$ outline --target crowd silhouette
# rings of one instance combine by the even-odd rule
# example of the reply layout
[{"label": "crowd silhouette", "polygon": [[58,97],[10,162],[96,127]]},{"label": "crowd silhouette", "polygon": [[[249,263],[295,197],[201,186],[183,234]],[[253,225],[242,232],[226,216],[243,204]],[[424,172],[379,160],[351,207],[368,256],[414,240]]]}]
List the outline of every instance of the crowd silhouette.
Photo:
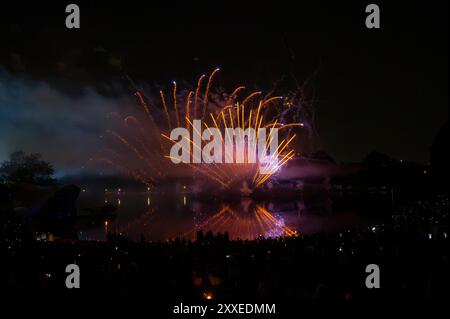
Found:
[{"label": "crowd silhouette", "polygon": [[[433,298],[448,297],[448,197],[439,197],[426,201],[419,201],[403,208],[399,214],[394,215],[390,223],[333,234],[318,234],[310,236],[270,238],[258,238],[254,240],[230,240],[227,234],[198,233],[195,241],[179,239],[149,243],[143,237],[140,242],[132,242],[121,234],[109,233],[106,241],[76,241],[72,240],[38,241],[24,229],[13,214],[2,214],[1,251],[1,290],[10,295],[46,297],[128,297],[151,298],[240,298],[321,299],[410,298]],[[80,267],[81,289],[68,290],[65,286],[65,266],[74,263]],[[365,284],[367,274],[365,270],[368,264],[376,264],[380,267],[381,289],[368,289]]]}]

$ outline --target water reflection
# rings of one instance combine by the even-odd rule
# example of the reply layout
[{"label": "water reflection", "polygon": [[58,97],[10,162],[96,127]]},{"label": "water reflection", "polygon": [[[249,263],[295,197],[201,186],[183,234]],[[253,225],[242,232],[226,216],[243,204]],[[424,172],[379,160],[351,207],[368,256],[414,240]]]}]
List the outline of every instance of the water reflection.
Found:
[{"label": "water reflection", "polygon": [[[209,203],[202,201],[191,201],[189,206],[186,194],[182,198],[182,205],[178,204],[176,200],[171,202],[176,206],[171,208],[170,203],[166,200],[164,205],[160,206],[150,207],[144,214],[129,219],[119,215],[111,224],[111,230],[127,234],[132,237],[142,234],[146,238],[160,239],[164,240],[177,237],[189,239],[194,239],[199,229],[205,232],[222,233],[228,232],[231,239],[253,239],[262,236],[268,237],[287,236],[295,236],[299,231],[286,224],[283,214],[270,211],[262,204],[256,204],[250,199],[244,199],[237,203],[221,203],[217,209],[217,203]],[[147,204],[151,203],[147,197]]]},{"label": "water reflection", "polygon": [[298,231],[286,225],[282,215],[270,212],[260,205],[255,205],[249,198],[241,201],[240,205],[242,209],[238,211],[229,204],[223,204],[222,208],[204,221],[199,221],[196,218],[195,228],[183,235],[184,238],[194,238],[195,234],[198,230],[207,231],[211,231],[214,233],[223,233],[228,232],[231,238],[252,239],[262,236],[267,237],[290,236],[298,235]]},{"label": "water reflection", "polygon": [[83,207],[101,206],[105,203],[115,203],[117,208],[114,218],[104,218],[99,222],[85,222],[79,225],[79,230],[83,235],[82,239],[104,240],[108,231],[125,234],[134,240],[140,240],[142,235],[146,240],[165,240],[178,238],[194,239],[198,230],[206,232],[210,230],[215,233],[228,233],[231,239],[252,239],[262,236],[266,237],[293,236],[318,232],[342,230],[355,224],[365,223],[363,214],[353,211],[337,211],[333,209],[333,201],[329,198],[321,198],[307,201],[300,199],[285,201],[255,201],[249,198],[244,198],[229,202],[214,200],[207,201],[199,200],[184,193],[172,195],[145,192],[139,193],[125,192],[120,191],[120,195],[116,192],[86,195],[80,196],[79,209],[83,211]]}]

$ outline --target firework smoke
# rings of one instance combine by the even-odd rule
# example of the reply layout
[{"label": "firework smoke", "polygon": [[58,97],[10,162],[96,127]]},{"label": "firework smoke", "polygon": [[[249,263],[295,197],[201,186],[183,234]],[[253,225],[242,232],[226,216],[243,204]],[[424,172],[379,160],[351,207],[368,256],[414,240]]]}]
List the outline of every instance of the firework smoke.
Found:
[{"label": "firework smoke", "polygon": [[[293,148],[298,129],[305,126],[302,118],[303,95],[294,92],[283,96],[272,96],[272,93],[265,95],[260,91],[248,91],[244,86],[240,86],[227,93],[224,89],[214,86],[214,81],[220,71],[217,67],[209,76],[203,75],[199,78],[195,87],[190,90],[180,90],[174,80],[170,94],[159,91],[159,104],[153,98],[146,95],[140,90],[136,89],[134,93],[141,110],[139,115],[123,115],[111,112],[111,117],[122,122],[122,129],[108,131],[109,135],[115,142],[113,147],[103,149],[100,156],[95,159],[108,163],[113,167],[147,184],[154,184],[171,177],[200,175],[226,189],[238,187],[248,188],[249,191],[262,185],[280,170],[286,163],[297,155],[298,151]],[[190,130],[196,130],[192,121],[196,119],[200,119],[206,130],[213,128],[220,129],[222,145],[225,145],[225,128],[254,129],[257,133],[259,128],[278,129],[280,137],[276,155],[265,159],[265,170],[261,170],[261,163],[189,163],[176,165],[170,160],[169,151],[174,142],[170,137],[170,132],[173,128],[182,126]],[[189,139],[191,156],[194,157],[194,150],[202,148],[196,141]],[[266,138],[266,151],[273,136],[269,133]],[[234,148],[243,147],[248,151],[248,145],[235,145]]]}]

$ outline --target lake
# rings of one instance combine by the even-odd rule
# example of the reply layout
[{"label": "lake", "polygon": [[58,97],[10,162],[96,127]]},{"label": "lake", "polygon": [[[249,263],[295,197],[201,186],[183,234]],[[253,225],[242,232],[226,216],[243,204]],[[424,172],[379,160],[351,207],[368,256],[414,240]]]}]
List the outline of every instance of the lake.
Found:
[{"label": "lake", "polygon": [[105,240],[108,231],[124,234],[133,240],[140,240],[142,236],[147,240],[155,241],[179,238],[194,239],[198,230],[218,232],[228,232],[231,239],[253,239],[261,236],[268,237],[306,235],[317,233],[342,232],[354,227],[371,227],[382,222],[391,215],[390,197],[385,194],[359,196],[344,194],[320,194],[306,197],[302,196],[294,200],[284,200],[256,201],[249,198],[239,198],[229,201],[213,199],[207,201],[198,199],[186,193],[173,194],[169,195],[156,192],[127,192],[123,190],[107,191],[95,191],[83,190],[78,201],[79,214],[83,214],[85,208],[100,207],[108,203],[117,207],[114,217],[80,217],[77,226],[79,240]]}]

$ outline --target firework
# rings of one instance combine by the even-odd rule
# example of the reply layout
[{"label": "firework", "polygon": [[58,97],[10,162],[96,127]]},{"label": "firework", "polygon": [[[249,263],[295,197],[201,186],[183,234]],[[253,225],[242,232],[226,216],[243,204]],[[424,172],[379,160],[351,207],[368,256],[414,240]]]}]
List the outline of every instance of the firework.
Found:
[{"label": "firework", "polygon": [[[298,118],[298,108],[294,106],[293,97],[271,96],[264,96],[261,91],[247,92],[244,86],[237,87],[228,94],[222,89],[214,87],[214,81],[219,71],[218,67],[209,76],[203,75],[198,79],[196,87],[191,90],[180,91],[175,80],[169,99],[162,89],[159,93],[161,102],[157,103],[152,99],[146,97],[140,90],[136,90],[135,95],[143,113],[137,116],[112,114],[123,122],[122,130],[108,130],[109,135],[120,145],[118,150],[106,149],[99,159],[132,176],[150,185],[166,177],[187,176],[195,172],[218,184],[223,188],[230,188],[236,185],[244,185],[251,190],[262,185],[292,159],[297,153],[292,146],[296,137],[293,128],[304,125],[299,121],[288,122],[290,118]],[[196,119],[201,120],[204,130],[216,129],[220,131],[221,144],[225,148],[227,128],[254,129],[257,140],[262,129],[268,129],[262,156],[254,163],[247,161],[243,163],[201,163],[201,140],[188,138],[191,153],[192,163],[175,165],[171,162],[169,151],[175,141],[169,137],[173,128],[181,126],[192,131],[199,130],[193,123]],[[247,160],[252,148],[247,141],[243,143],[234,143],[235,154],[242,153]],[[276,151],[267,155],[274,136],[273,132],[275,127],[281,136]]]}]

